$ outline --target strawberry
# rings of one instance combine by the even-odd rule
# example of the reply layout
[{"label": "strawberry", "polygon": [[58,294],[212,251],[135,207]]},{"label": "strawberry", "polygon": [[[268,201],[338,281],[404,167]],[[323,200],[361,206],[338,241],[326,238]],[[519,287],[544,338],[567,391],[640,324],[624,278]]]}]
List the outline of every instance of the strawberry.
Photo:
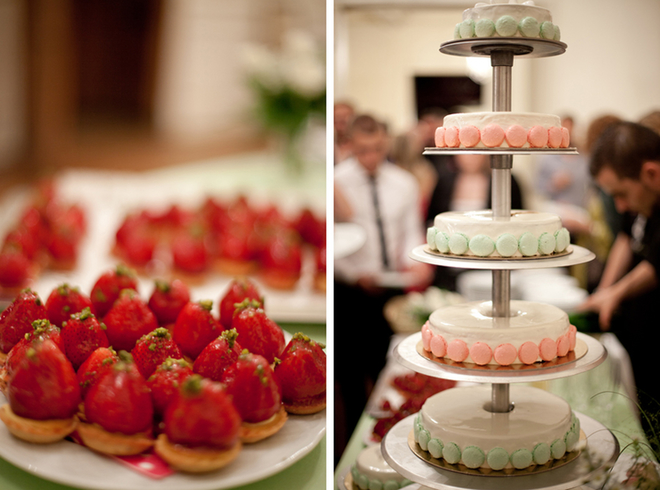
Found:
[{"label": "strawberry", "polygon": [[104,374],[106,374],[119,359],[118,355],[112,347],[99,347],[91,353],[77,370],[77,376],[81,389],[81,395],[83,399],[90,387],[96,383]]},{"label": "strawberry", "polygon": [[79,288],[70,286],[66,283],[63,284],[52,290],[46,301],[45,306],[49,321],[58,327],[62,327],[63,322],[69,319],[72,314],[80,312],[85,308],[92,308],[92,303],[88,296],[81,292]]},{"label": "strawberry", "polygon": [[177,233],[172,242],[172,257],[174,266],[178,269],[187,273],[198,274],[203,272],[208,268],[210,260],[209,246],[205,238],[206,233],[203,227],[199,226],[194,226],[189,229]]},{"label": "strawberry", "polygon": [[109,341],[105,332],[106,328],[105,324],[100,322],[97,318],[91,311],[90,307],[85,307],[82,311],[71,315],[69,319],[63,323],[61,335],[63,340],[64,347],[64,351],[76,371],[83,363],[98,347],[109,347]]},{"label": "strawberry", "polygon": [[42,319],[47,319],[47,313],[43,303],[37,294],[28,288],[21,291],[13,301],[0,315],[0,350],[7,354],[11,349],[24,335],[33,331],[32,322]]},{"label": "strawberry", "polygon": [[138,287],[136,276],[133,270],[124,265],[120,264],[115,268],[104,273],[98,278],[91,291],[90,298],[94,306],[95,314],[102,318],[108,312],[119,295],[120,291],[124,289],[132,289],[137,291]]},{"label": "strawberry", "polygon": [[162,417],[168,405],[177,394],[181,385],[185,379],[194,373],[189,363],[183,359],[179,359],[167,358],[161,365],[157,367],[153,374],[148,378],[147,383],[151,391],[155,414]]},{"label": "strawberry", "polygon": [[296,222],[296,229],[305,242],[319,248],[325,246],[326,238],[326,221],[322,219],[317,218],[311,210],[306,208],[301,211]]},{"label": "strawberry", "polygon": [[174,444],[179,444],[191,447],[205,447],[221,449],[230,449],[238,444],[241,419],[223,385],[197,375],[192,375],[185,380],[178,394],[166,409],[164,418],[165,426],[165,432],[169,441]]},{"label": "strawberry", "polygon": [[182,353],[193,360],[196,359],[203,349],[223,331],[222,327],[212,314],[212,300],[203,300],[198,302],[190,302],[185,305],[181,311],[173,327],[173,338],[180,348]]},{"label": "strawberry", "polygon": [[222,375],[226,368],[233,364],[238,358],[243,349],[236,340],[238,335],[235,329],[230,329],[222,332],[220,336],[207,345],[202,351],[196,359],[193,365],[193,371],[198,374],[216,381],[221,381]]},{"label": "strawberry", "polygon": [[272,237],[261,257],[261,276],[263,280],[268,286],[278,289],[292,289],[300,278],[302,267],[302,249],[299,236],[290,230],[283,230]]},{"label": "strawberry", "polygon": [[84,401],[85,418],[91,423],[97,424],[107,431],[129,435],[152,430],[153,406],[149,389],[146,382],[133,362],[131,355],[125,352],[120,352],[120,360],[116,363],[94,384],[87,391]]},{"label": "strawberry", "polygon": [[156,280],[154,288],[148,302],[149,307],[156,317],[160,326],[165,326],[173,324],[176,320],[181,310],[190,300],[190,292],[188,286],[183,282],[177,279],[169,281],[161,280]]},{"label": "strawberry", "polygon": [[9,246],[3,249],[0,253],[0,289],[6,289],[10,291],[13,289],[26,287],[34,277],[36,273],[36,266],[23,252],[13,247]]},{"label": "strawberry", "polygon": [[58,419],[67,419],[75,415],[81,400],[79,387],[75,371],[64,354],[51,339],[40,339],[29,347],[20,361],[8,383],[7,396],[11,409],[16,415],[26,418],[39,420]]},{"label": "strawberry", "polygon": [[281,362],[276,365],[274,372],[282,387],[284,405],[289,412],[292,407],[301,407],[304,411],[294,411],[294,413],[314,413],[314,411],[308,411],[303,408],[319,407],[319,411],[325,407],[326,387],[326,355],[323,350],[323,346],[301,333],[296,333],[286,347],[280,358]]},{"label": "strawberry", "polygon": [[276,359],[283,350],[285,346],[285,341],[283,332],[279,326],[271,319],[267,317],[263,309],[257,301],[245,299],[242,303],[238,304],[232,320],[232,328],[237,331],[243,348],[247,348],[250,352],[264,356],[270,364]]},{"label": "strawberry", "polygon": [[281,388],[267,360],[262,356],[244,350],[235,362],[224,371],[221,382],[226,385],[227,391],[233,398],[234,404],[244,422],[255,423],[269,419],[281,409]]},{"label": "strawberry", "polygon": [[314,281],[314,288],[321,291],[326,291],[326,248],[324,244],[324,246],[316,249],[315,256],[315,266]]},{"label": "strawberry", "polygon": [[56,326],[51,324],[49,321],[45,320],[37,320],[32,323],[33,331],[25,334],[24,338],[17,342],[7,355],[5,362],[6,375],[11,376],[25,353],[35,342],[48,338],[52,340],[58,348],[64,352],[64,347],[60,329]]},{"label": "strawberry", "polygon": [[48,233],[45,244],[51,260],[49,264],[49,267],[61,270],[66,270],[71,269],[75,266],[78,255],[78,248],[80,237],[75,230],[65,223],[60,223],[55,226],[51,226]]},{"label": "strawberry", "polygon": [[37,260],[41,245],[37,236],[30,232],[26,226],[19,225],[8,233],[4,238],[3,249],[11,247],[23,253],[28,260]]},{"label": "strawberry", "polygon": [[103,319],[103,321],[107,327],[106,334],[110,343],[117,351],[122,350],[131,351],[139,338],[158,328],[158,323],[156,318],[147,305],[139,296],[135,290],[131,289],[124,289],[120,293],[118,298]]},{"label": "strawberry", "polygon": [[119,256],[123,258],[134,267],[146,267],[152,261],[157,245],[157,240],[148,230],[141,228],[137,228],[124,235],[122,245],[118,247]]},{"label": "strawberry", "polygon": [[246,299],[257,300],[263,308],[264,302],[263,297],[258,289],[257,285],[250,279],[246,277],[242,277],[233,279],[220,301],[219,306],[219,316],[220,322],[225,329],[231,328],[232,319],[237,304],[242,302]]},{"label": "strawberry", "polygon": [[160,365],[168,358],[179,359],[183,357],[178,346],[172,339],[170,332],[166,328],[160,327],[147,334],[142,336],[136,343],[131,352],[135,363],[141,374],[147,379],[155,370]]}]

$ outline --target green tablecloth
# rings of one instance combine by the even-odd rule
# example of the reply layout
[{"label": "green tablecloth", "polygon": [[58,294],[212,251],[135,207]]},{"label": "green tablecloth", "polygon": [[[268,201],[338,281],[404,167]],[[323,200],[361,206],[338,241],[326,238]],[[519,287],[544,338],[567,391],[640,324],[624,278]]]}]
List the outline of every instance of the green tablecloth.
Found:
[{"label": "green tablecloth", "polygon": [[[318,445],[307,455],[285,470],[267,479],[244,486],[238,487],[242,490],[289,490],[293,488],[297,490],[318,490],[326,487],[326,437],[324,437]],[[0,490],[70,490],[72,487],[47,481],[14,466],[0,458]],[[324,344],[326,340],[326,330],[325,325],[315,324],[281,324],[282,328],[292,333],[299,331]]]},{"label": "green tablecloth", "polygon": [[[624,448],[635,438],[646,441],[633,404],[625,393],[623,387],[614,382],[611,357],[602,364],[587,372],[560,379],[532,384],[532,385],[552,392],[567,400],[573,409],[586,415],[599,422],[612,431],[617,438],[622,449]],[[365,447],[365,431],[371,430],[374,419],[369,414],[364,413],[357,425],[335,470],[334,481],[337,490],[337,478],[345,473],[345,470],[353,464],[361,450]]]}]

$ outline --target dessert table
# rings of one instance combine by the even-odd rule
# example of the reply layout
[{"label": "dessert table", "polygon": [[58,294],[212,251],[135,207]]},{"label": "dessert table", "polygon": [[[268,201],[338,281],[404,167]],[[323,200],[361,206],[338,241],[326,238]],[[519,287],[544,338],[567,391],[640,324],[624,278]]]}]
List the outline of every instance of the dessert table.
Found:
[{"label": "dessert table", "polygon": [[[630,399],[625,385],[626,371],[625,361],[616,356],[611,356],[598,367],[589,371],[564,378],[531,383],[535,387],[545,389],[562,397],[568,401],[573,409],[590,417],[607,427],[617,438],[621,448],[626,448],[634,438],[646,441],[637,416],[636,408]],[[378,408],[383,398],[396,398],[396,394],[389,387],[389,382],[393,376],[405,373],[407,368],[402,368],[391,355],[375,386],[374,390],[356,427],[335,469],[335,490],[344,490],[342,480],[348,470],[366,444],[371,443],[369,436],[378,415]],[[625,464],[631,460],[624,454],[615,467],[615,474],[623,480],[625,473]],[[394,335],[390,346],[395,345],[406,337],[406,335]],[[404,490],[418,490],[419,485],[406,486]]]},{"label": "dessert table", "polygon": [[[326,203],[326,170],[324,165],[309,165],[303,174],[294,177],[287,175],[278,156],[265,151],[226,156],[162,169],[134,172],[87,169],[66,169],[55,176],[56,190],[63,201],[80,204],[86,212],[88,226],[75,269],[68,271],[43,271],[31,286],[44,300],[54,287],[66,282],[88,293],[97,277],[119,261],[111,254],[115,231],[125,215],[137,209],[165,210],[173,204],[194,209],[210,196],[225,202],[242,195],[257,207],[275,205],[283,215],[293,217],[305,208],[324,218]],[[186,476],[180,488],[261,490],[296,489],[307,490],[326,488],[325,411],[314,416],[313,434],[304,436],[306,443],[297,448],[287,438],[284,451],[269,449],[267,444],[254,452],[267,451],[271,466],[266,468],[258,456],[247,462],[255,468],[231,473],[230,486],[223,470],[216,474]],[[145,488],[171,488],[166,478],[181,477],[179,473],[158,481],[117,464],[117,473],[129,474],[128,479],[98,478],[89,483],[76,483],[80,478],[67,477],[67,471],[75,475],[77,466],[85,463],[59,458],[67,464],[46,472],[37,464],[29,461],[9,462],[14,456],[8,455],[6,460],[0,456],[0,490],[69,490],[73,488],[119,490],[133,489],[120,481],[143,479]],[[301,332],[322,343],[326,343],[326,294],[313,288],[313,269],[308,265],[294,289],[289,291],[267,288],[255,277],[265,300],[267,314],[290,334]],[[0,198],[0,237],[12,226],[31,196],[30,188],[14,188]],[[232,277],[213,274],[200,284],[190,284],[192,300],[212,299],[217,313],[217,304]],[[141,296],[148,296],[153,287],[153,277],[140,276],[138,283]],[[12,450],[13,439],[5,439],[5,453]],[[90,468],[80,468],[81,473],[90,474]],[[62,478],[52,478],[53,473]],[[1,423],[0,430],[7,430]]]}]

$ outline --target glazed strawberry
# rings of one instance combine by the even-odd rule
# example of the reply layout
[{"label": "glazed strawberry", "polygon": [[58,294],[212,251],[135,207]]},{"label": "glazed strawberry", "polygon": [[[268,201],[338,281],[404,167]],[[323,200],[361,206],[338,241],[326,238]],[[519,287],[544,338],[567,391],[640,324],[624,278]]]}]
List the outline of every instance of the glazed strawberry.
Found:
[{"label": "glazed strawberry", "polygon": [[3,250],[6,248],[12,248],[23,253],[28,260],[37,260],[41,246],[38,236],[36,236],[29,231],[27,227],[19,225],[7,234],[4,239],[3,246]]},{"label": "glazed strawberry", "polygon": [[147,379],[155,370],[160,365],[168,358],[172,358],[179,359],[183,357],[178,345],[174,342],[169,331],[165,328],[159,327],[139,339],[131,352],[135,363],[141,374]]},{"label": "glazed strawberry", "polygon": [[94,307],[95,314],[102,318],[106,315],[119,295],[120,291],[124,289],[132,289],[137,291],[138,287],[135,271],[121,264],[115,268],[104,273],[98,278],[91,291],[90,298]]},{"label": "glazed strawberry", "polygon": [[147,229],[137,228],[124,235],[122,245],[118,247],[119,256],[126,260],[130,264],[135,267],[146,267],[152,261],[158,243],[155,237]]},{"label": "glazed strawberry", "polygon": [[196,359],[201,352],[211,341],[219,336],[222,331],[222,327],[212,314],[212,300],[203,300],[198,302],[190,302],[185,305],[181,311],[177,319],[173,328],[173,339],[179,346],[183,354],[193,360]]},{"label": "glazed strawberry", "polygon": [[145,380],[139,372],[130,355],[125,352],[121,352],[119,361],[112,366],[88,391],[84,399],[84,406],[85,416],[88,422],[97,424],[107,431],[129,435],[144,432],[150,431],[152,427],[153,406],[149,389]]},{"label": "glazed strawberry", "polygon": [[174,238],[172,244],[172,258],[175,267],[185,272],[195,274],[201,273],[207,269],[210,261],[209,246],[205,239],[206,232],[202,227],[196,226],[188,230],[179,232]]},{"label": "glazed strawberry", "polygon": [[74,267],[78,256],[78,246],[80,238],[76,230],[65,224],[58,224],[50,227],[45,244],[50,257],[49,267],[57,269],[70,269]]},{"label": "glazed strawberry", "polygon": [[229,226],[218,236],[218,241],[217,246],[219,255],[218,262],[220,268],[224,273],[234,275],[242,275],[250,273],[255,269],[255,264],[253,252],[250,245],[250,237],[252,228],[240,223],[230,222]]},{"label": "glazed strawberry", "polygon": [[263,298],[256,284],[250,279],[246,277],[242,277],[233,279],[220,301],[219,306],[219,316],[220,322],[225,329],[231,328],[231,325],[236,305],[242,302],[246,299],[255,300],[259,302],[263,308],[264,303]]},{"label": "glazed strawberry", "polygon": [[247,299],[240,303],[237,307],[233,317],[232,326],[238,333],[241,345],[253,353],[261,355],[266,358],[269,363],[272,363],[275,359],[283,350],[285,346],[285,341],[283,332],[279,326],[271,319],[267,317],[263,309],[257,301]]},{"label": "glazed strawberry", "polygon": [[278,289],[289,289],[293,288],[301,276],[302,264],[302,251],[299,236],[289,230],[285,230],[273,236],[266,249],[261,257],[261,265],[262,267],[261,276],[264,282],[269,286]]},{"label": "glazed strawberry", "polygon": [[197,375],[192,375],[184,381],[179,393],[166,409],[164,418],[166,435],[171,443],[184,445],[190,447],[199,447],[225,449],[233,448],[238,442],[241,419],[223,385]]},{"label": "glazed strawberry", "polygon": [[5,289],[10,290],[18,288],[23,288],[28,285],[35,275],[36,268],[34,263],[21,251],[12,247],[8,247],[0,251],[0,290]]},{"label": "glazed strawberry", "polygon": [[270,418],[281,409],[281,388],[267,360],[262,356],[245,351],[239,357],[236,362],[226,369],[222,377],[222,381],[227,387],[227,391],[233,398],[233,402],[243,421],[251,423],[261,422]]},{"label": "glazed strawberry", "polygon": [[69,319],[71,315],[83,311],[84,308],[92,308],[92,303],[88,296],[81,292],[79,288],[69,286],[66,282],[52,290],[46,301],[45,306],[49,321],[58,327],[62,327],[63,322]]},{"label": "glazed strawberry", "polygon": [[316,247],[320,247],[325,246],[326,238],[326,221],[322,219],[317,218],[310,209],[306,208],[301,211],[296,223],[296,229],[304,241]]},{"label": "glazed strawberry", "polygon": [[169,281],[161,280],[156,280],[154,289],[147,304],[156,317],[160,326],[165,326],[173,324],[176,320],[181,310],[190,301],[190,294],[188,286],[183,282],[177,279]]},{"label": "glazed strawberry", "polygon": [[[282,387],[284,404],[288,411],[295,413],[313,413],[321,410],[325,407],[326,389],[326,355],[323,350],[323,346],[301,333],[296,332],[280,357],[281,361],[275,368],[275,375]],[[319,410],[314,410],[315,406]]]},{"label": "glazed strawberry", "polygon": [[24,418],[40,420],[55,419],[67,419],[73,416],[77,412],[80,401],[80,390],[75,371],[64,354],[51,339],[43,339],[32,344],[20,361],[8,383],[7,396],[12,411],[17,415]]},{"label": "glazed strawberry", "polygon": [[151,393],[155,414],[159,416],[163,415],[168,404],[174,399],[185,379],[192,375],[193,371],[189,363],[183,359],[178,359],[168,358],[161,364],[147,380]]},{"label": "glazed strawberry", "polygon": [[117,350],[132,350],[139,338],[158,328],[158,323],[156,318],[147,305],[139,296],[135,290],[131,289],[123,289],[118,298],[103,319],[106,326],[106,334],[111,346]]},{"label": "glazed strawberry", "polygon": [[77,370],[77,376],[81,391],[81,395],[83,399],[90,387],[96,383],[103,375],[110,371],[113,365],[120,360],[115,350],[110,347],[100,347],[93,351]]},{"label": "glazed strawberry", "polygon": [[7,376],[11,376],[25,353],[35,342],[47,339],[52,340],[58,348],[64,352],[64,347],[60,329],[56,326],[51,324],[49,320],[35,320],[32,325],[33,331],[25,334],[24,338],[17,342],[7,355],[5,362],[5,367]]},{"label": "glazed strawberry", "polygon": [[236,340],[238,335],[235,329],[231,329],[222,332],[221,335],[206,346],[195,360],[193,367],[194,372],[215,381],[221,381],[222,375],[226,368],[233,364],[237,360],[243,349]]},{"label": "glazed strawberry", "polygon": [[11,304],[0,314],[0,350],[7,354],[15,344],[28,333],[31,333],[33,329],[32,324],[35,320],[47,319],[47,313],[43,303],[39,297],[35,292],[28,288],[21,291]]},{"label": "glazed strawberry", "polygon": [[85,307],[82,311],[71,315],[69,319],[63,323],[61,334],[65,353],[76,371],[83,363],[98,347],[109,347],[109,341],[105,332],[106,328],[105,324],[101,323],[91,311],[89,307]]}]

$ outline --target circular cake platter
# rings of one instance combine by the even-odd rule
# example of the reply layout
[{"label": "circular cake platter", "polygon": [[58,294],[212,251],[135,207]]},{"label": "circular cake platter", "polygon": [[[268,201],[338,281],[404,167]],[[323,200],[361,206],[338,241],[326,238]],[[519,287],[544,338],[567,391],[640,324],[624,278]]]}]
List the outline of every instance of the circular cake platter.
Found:
[{"label": "circular cake platter", "polygon": [[445,42],[440,45],[440,52],[445,54],[470,57],[475,56],[480,56],[489,57],[493,51],[507,51],[512,52],[516,56],[524,58],[537,58],[554,56],[563,54],[568,46],[563,42],[538,38],[525,38],[515,37],[509,38],[501,37],[499,38],[479,38],[459,39]]},{"label": "circular cake platter", "polygon": [[395,425],[386,435],[381,445],[382,454],[387,463],[404,477],[430,488],[438,490],[528,490],[542,488],[549,490],[559,490],[572,489],[579,486],[593,477],[602,469],[614,462],[619,452],[619,442],[608,429],[593,419],[575,411],[586,437],[588,451],[582,451],[577,458],[566,464],[551,470],[535,474],[492,478],[485,475],[470,475],[444,470],[431,465],[419,458],[409,447],[408,438],[413,426],[415,414],[404,419]]},{"label": "circular cake platter", "polygon": [[498,258],[494,259],[459,256],[444,256],[427,252],[426,249],[427,245],[423,244],[414,248],[408,256],[414,260],[433,265],[465,269],[494,270],[515,270],[566,267],[589,262],[596,258],[595,254],[586,248],[571,244],[572,253],[565,255],[533,258],[507,259]]},{"label": "circular cake platter", "polygon": [[587,371],[600,365],[607,357],[607,351],[599,341],[590,336],[578,332],[576,350],[581,353],[571,361],[560,363],[542,363],[526,366],[522,369],[492,369],[482,366],[474,366],[465,364],[441,363],[420,354],[418,350],[418,345],[421,340],[421,331],[407,337],[394,347],[393,352],[394,358],[404,366],[422,374],[434,377],[459,381],[482,383],[494,383],[498,384],[541,381],[561,378]]},{"label": "circular cake platter", "polygon": [[470,154],[499,155],[579,155],[577,148],[573,147],[563,148],[504,148],[500,147],[494,148],[462,148],[440,147],[425,147],[423,151],[423,155],[447,155]]}]

